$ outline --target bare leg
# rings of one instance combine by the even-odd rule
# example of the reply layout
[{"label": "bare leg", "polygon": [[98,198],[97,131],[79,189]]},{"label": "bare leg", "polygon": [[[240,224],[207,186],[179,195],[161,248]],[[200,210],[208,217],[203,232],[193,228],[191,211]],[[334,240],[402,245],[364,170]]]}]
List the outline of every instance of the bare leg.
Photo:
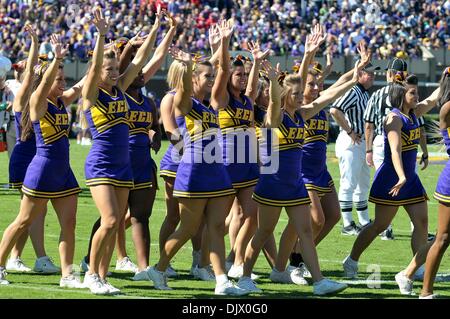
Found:
[{"label": "bare leg", "polygon": [[385,230],[391,222],[395,216],[397,212],[398,208],[397,206],[390,206],[375,204],[375,217],[374,221],[362,229],[353,245],[350,256],[353,260],[358,261],[361,255],[379,234]]},{"label": "bare leg", "polygon": [[211,264],[213,265],[213,269],[216,277],[225,274],[225,243],[224,239],[225,229],[225,220],[228,213],[232,206],[233,196],[224,196],[210,199],[206,206],[206,217],[207,233],[209,240],[209,247]]},{"label": "bare leg", "polygon": [[235,247],[236,239],[238,235],[239,231],[242,226],[244,221],[244,217],[242,208],[239,203],[237,196],[234,200],[233,204],[227,219],[229,219],[229,232],[228,230],[229,235],[230,245],[231,249],[229,254],[227,257],[227,262],[234,262],[235,258]]},{"label": "bare leg", "polygon": [[61,228],[59,242],[59,251],[61,263],[61,269],[62,277],[65,277],[71,274],[75,247],[75,233],[76,221],[77,203],[78,195],[73,195],[61,198],[52,199],[52,204],[58,217],[59,223]]},{"label": "bare leg", "polygon": [[422,296],[425,296],[433,294],[433,287],[437,272],[443,256],[448,247],[450,243],[449,237],[450,227],[450,203],[446,203],[440,202],[438,208],[438,228],[435,240],[428,253],[426,260],[425,272],[424,276],[423,287],[421,293]]},{"label": "bare leg", "polygon": [[321,230],[315,237],[315,242],[316,246],[326,237],[333,228],[339,221],[341,216],[340,211],[340,207],[337,193],[334,186],[332,186],[332,193],[326,193],[321,199],[321,203],[323,214],[324,212],[325,221]]},{"label": "bare leg", "polygon": [[196,234],[201,223],[208,199],[193,199],[179,198],[178,200],[180,204],[180,225],[176,230],[167,240],[164,248],[160,253],[160,258],[158,263],[156,269],[163,272],[167,269],[170,261],[173,257],[186,242]]}]

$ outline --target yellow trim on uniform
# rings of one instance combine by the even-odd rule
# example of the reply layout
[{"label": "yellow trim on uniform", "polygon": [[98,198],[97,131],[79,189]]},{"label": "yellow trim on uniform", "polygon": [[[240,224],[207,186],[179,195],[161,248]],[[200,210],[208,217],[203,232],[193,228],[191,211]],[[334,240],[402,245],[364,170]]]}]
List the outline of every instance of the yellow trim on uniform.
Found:
[{"label": "yellow trim on uniform", "polygon": [[167,177],[171,177],[175,178],[176,176],[176,172],[168,170],[160,170],[160,177],[166,176]]},{"label": "yellow trim on uniform", "polygon": [[142,134],[146,134],[147,136],[148,132],[148,129],[144,128],[140,127],[142,128],[134,128],[129,130],[129,134],[131,135],[135,135],[140,133]]},{"label": "yellow trim on uniform", "polygon": [[126,92],[123,93],[127,96],[134,102],[138,105],[142,105],[144,103],[145,99],[143,97],[142,100],[143,101],[139,102]]},{"label": "yellow trim on uniform", "polygon": [[418,148],[418,144],[411,144],[413,145],[403,146],[402,147],[402,152],[410,151],[413,150],[417,150]]},{"label": "yellow trim on uniform", "polygon": [[33,197],[44,198],[57,198],[64,197],[76,194],[81,193],[81,189],[78,187],[62,191],[56,192],[47,192],[39,191],[27,188],[26,186],[22,186],[22,191],[23,193]]},{"label": "yellow trim on uniform", "polygon": [[270,206],[281,207],[296,206],[310,204],[311,202],[309,196],[304,198],[301,198],[293,200],[276,200],[264,198],[254,193],[253,193],[252,197],[256,202]]},{"label": "yellow trim on uniform", "polygon": [[101,125],[96,128],[99,133],[101,133],[110,128],[114,126],[122,123],[128,125],[128,121],[124,118],[122,116],[111,121],[104,123],[106,124]]},{"label": "yellow trim on uniform", "polygon": [[115,91],[115,95],[112,95],[104,89],[100,87],[98,88],[103,91],[103,92],[111,97],[116,98],[118,95],[118,90],[114,87],[111,88]]},{"label": "yellow trim on uniform", "polygon": [[322,141],[326,143],[327,142],[327,138],[323,135],[315,135],[317,136],[308,137],[304,139],[304,141],[303,145],[314,142],[318,141]]},{"label": "yellow trim on uniform", "polygon": [[23,183],[24,182],[10,182],[9,184],[9,188],[12,189],[20,189],[22,187]]},{"label": "yellow trim on uniform", "polygon": [[433,197],[437,200],[441,202],[448,203],[450,203],[450,196],[444,195],[437,192],[435,192]]},{"label": "yellow trim on uniform", "polygon": [[133,188],[134,185],[133,181],[122,181],[110,178],[96,178],[88,179],[86,180],[86,184],[89,188],[91,186],[106,185],[111,185],[119,187],[132,188]]},{"label": "yellow trim on uniform", "polygon": [[190,192],[178,191],[174,190],[173,192],[173,196],[175,197],[188,198],[206,198],[219,197],[233,195],[235,194],[235,190],[231,188],[232,189],[228,189],[211,192]]},{"label": "yellow trim on uniform", "polygon": [[151,188],[153,187],[153,183],[151,182],[146,182],[144,183],[137,183],[139,184],[134,183],[134,185],[132,189],[130,190],[138,190],[147,188]]},{"label": "yellow trim on uniform", "polygon": [[226,128],[221,129],[221,132],[223,135],[231,133],[229,132],[232,131],[234,132],[232,133],[239,133],[240,131],[243,132],[249,129],[249,126],[247,125],[236,125],[234,126],[229,126]]},{"label": "yellow trim on uniform", "polygon": [[44,141],[45,144],[49,144],[56,141],[65,136],[66,138],[68,135],[66,131],[60,131],[60,132],[52,136],[45,138]]},{"label": "yellow trim on uniform", "polygon": [[[109,120],[114,120],[115,118],[113,114],[108,113],[108,107],[103,104],[100,100],[97,100],[93,107],[97,109]],[[92,110],[92,107],[91,108]],[[92,115],[92,112],[91,113]]]},{"label": "yellow trim on uniform", "polygon": [[426,194],[424,195],[419,197],[403,200],[396,201],[376,198],[372,196],[369,197],[369,201],[378,204],[390,206],[401,206],[413,204],[422,202],[428,200],[428,196]]},{"label": "yellow trim on uniform", "polygon": [[234,189],[236,189],[248,187],[256,185],[259,179],[258,177],[257,179],[255,179],[247,181],[235,183],[232,183]]},{"label": "yellow trim on uniform", "polygon": [[323,187],[317,186],[313,184],[308,184],[310,183],[306,184],[305,185],[306,189],[309,190],[316,191],[322,193],[330,193],[331,191],[331,187]]}]

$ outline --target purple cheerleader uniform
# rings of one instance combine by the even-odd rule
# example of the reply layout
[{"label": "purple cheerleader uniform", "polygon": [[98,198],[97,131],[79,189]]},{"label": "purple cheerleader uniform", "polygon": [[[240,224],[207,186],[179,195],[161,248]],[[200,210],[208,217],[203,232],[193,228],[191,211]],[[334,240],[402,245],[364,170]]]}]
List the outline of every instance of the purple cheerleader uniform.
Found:
[{"label": "purple cheerleader uniform", "polygon": [[56,105],[48,99],[48,107],[44,116],[38,121],[32,122],[36,138],[36,153],[28,167],[22,187],[22,192],[27,195],[34,197],[50,199],[64,197],[80,193],[81,191],[70,166],[69,159],[69,143],[68,139],[69,125],[69,118],[64,105],[59,98]]},{"label": "purple cheerleader uniform", "polygon": [[[265,154],[260,154],[262,163],[261,172],[260,177],[253,193],[253,199],[258,203],[270,206],[284,207],[310,204],[310,199],[304,184],[301,173],[302,159],[302,147],[305,129],[304,122],[300,114],[296,112],[293,119],[286,111],[282,113],[283,118],[281,123],[278,128],[271,130],[279,137],[273,141],[271,153],[267,159]],[[278,165],[273,164],[278,160]]]},{"label": "purple cheerleader uniform", "polygon": [[185,121],[184,144],[184,152],[176,174],[173,196],[185,198],[208,198],[226,196],[235,194],[230,178],[222,161],[222,149],[220,146],[218,135],[219,131],[219,124],[217,113],[194,98],[192,98],[192,110],[185,116],[176,118],[178,126],[182,127],[182,121]]},{"label": "purple cheerleader uniform", "polygon": [[[447,161],[447,163],[439,177],[435,193],[434,194],[434,198],[441,202],[446,203],[450,203],[450,161]],[[441,134],[443,135],[444,141],[446,147],[447,153],[450,157],[450,128],[446,128],[448,129],[441,130]]]},{"label": "purple cheerleader uniform", "polygon": [[327,142],[329,127],[328,119],[325,111],[321,109],[321,111],[305,123],[306,132],[303,147],[302,176],[307,190],[318,191],[319,196],[331,192],[331,188],[334,184],[330,174],[327,169],[326,160]]},{"label": "purple cheerleader uniform", "polygon": [[27,140],[25,141],[21,141],[22,128],[21,127],[21,120],[22,112],[15,112],[15,119],[16,141],[9,163],[9,187],[13,189],[21,189],[23,182],[27,169],[29,165],[36,153],[36,138],[34,132],[31,132]]},{"label": "purple cheerleader uniform", "polygon": [[219,111],[219,119],[222,136],[223,150],[223,160],[234,187],[236,189],[248,187],[256,185],[259,175],[259,167],[257,161],[257,151],[256,134],[253,125],[253,107],[249,98],[244,95],[241,96],[244,102],[243,104],[234,99],[230,96],[229,106]]},{"label": "purple cheerleader uniform", "polygon": [[128,116],[129,128],[129,147],[130,157],[133,175],[134,186],[132,190],[136,190],[153,187],[156,181],[156,165],[151,157],[150,140],[148,133],[152,126],[154,121],[153,117],[155,106],[148,97],[144,97],[141,93],[138,98],[140,99],[136,100],[125,92],[126,99],[129,106]]},{"label": "purple cheerleader uniform", "polygon": [[93,137],[93,144],[86,159],[85,168],[86,182],[87,186],[108,185],[112,185],[118,187],[133,188],[133,176],[130,159],[129,146],[129,129],[127,117],[128,107],[123,93],[120,89],[113,87],[114,96],[110,94],[100,87],[98,97],[95,105],[84,111]]},{"label": "purple cheerleader uniform", "polygon": [[370,192],[369,201],[378,204],[392,206],[400,206],[413,204],[422,202],[428,199],[426,192],[415,170],[417,151],[420,138],[420,127],[416,117],[412,111],[409,116],[405,114],[395,108],[391,111],[401,118],[403,125],[401,130],[402,156],[403,167],[406,177],[406,182],[400,190],[397,196],[393,197],[389,194],[390,189],[398,182],[398,177],[393,164],[391,151],[386,131],[385,132],[385,154],[384,161],[375,174],[373,183]]}]

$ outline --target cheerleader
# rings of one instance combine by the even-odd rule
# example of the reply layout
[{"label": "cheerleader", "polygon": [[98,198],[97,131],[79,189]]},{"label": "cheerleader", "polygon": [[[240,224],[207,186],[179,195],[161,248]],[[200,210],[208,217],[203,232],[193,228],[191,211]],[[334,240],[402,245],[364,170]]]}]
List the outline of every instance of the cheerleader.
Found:
[{"label": "cheerleader", "polygon": [[[434,195],[434,198],[439,201],[438,210],[438,228],[435,240],[430,249],[426,258],[425,272],[422,291],[419,298],[424,299],[433,299],[437,297],[433,292],[434,283],[439,266],[443,256],[449,244],[448,238],[450,225],[450,162],[449,160],[440,175]],[[440,91],[438,99],[438,106],[440,107],[439,118],[439,127],[446,147],[447,153],[450,157],[450,67],[446,67],[440,82]]]},{"label": "cheerleader", "polygon": [[[361,255],[378,235],[385,230],[395,216],[400,206],[404,207],[414,226],[414,232],[411,238],[411,246],[415,255],[415,261],[425,260],[426,253],[428,249],[427,242],[428,223],[427,204],[428,197],[415,169],[417,152],[420,139],[420,129],[417,118],[426,113],[434,107],[437,101],[438,90],[422,102],[418,103],[418,78],[414,75],[410,75],[405,79],[403,73],[398,72],[389,90],[389,98],[394,109],[387,116],[384,124],[385,138],[385,156],[382,164],[376,172],[370,192],[369,201],[375,203],[375,219],[359,233],[350,253],[343,261],[344,275],[349,278],[357,278],[358,262]],[[412,284],[408,286],[408,281],[403,271],[396,275],[396,280],[399,285],[402,294],[412,294]],[[412,276],[418,268],[415,268],[412,274],[407,274]]]},{"label": "cheerleader", "polygon": [[[51,35],[51,43],[55,57],[51,64],[44,62],[37,66],[35,72],[37,76],[34,85],[34,90],[30,98],[30,117],[36,137],[36,153],[27,169],[22,187],[23,197],[19,214],[14,222],[5,230],[0,247],[0,283],[7,284],[4,267],[7,256],[18,237],[24,230],[28,228],[34,219],[45,211],[47,202],[51,200],[58,217],[61,227],[59,251],[60,253],[62,277],[60,281],[60,287],[77,288],[83,288],[78,278],[72,275],[72,266],[75,242],[75,231],[77,200],[77,195],[81,191],[70,167],[69,160],[69,143],[68,139],[69,125],[69,119],[64,103],[72,103],[77,97],[81,90],[79,86],[64,92],[65,84],[62,61],[68,50],[64,48],[56,35]],[[23,136],[29,134],[30,127],[24,127]]]},{"label": "cheerleader", "polygon": [[[155,267],[151,267],[149,273],[157,289],[168,290],[165,271],[171,259],[186,242],[190,238],[196,233],[204,216],[206,221],[210,252],[210,259],[214,270],[216,281],[215,294],[224,295],[244,295],[246,291],[234,286],[225,273],[225,251],[224,234],[225,218],[231,208],[234,192],[231,181],[222,162],[222,152],[218,139],[219,123],[217,113],[220,105],[217,98],[218,87],[226,83],[227,75],[228,59],[225,60],[233,28],[230,22],[222,21],[219,27],[221,37],[218,76],[215,82],[212,65],[208,62],[193,63],[190,55],[177,50],[173,50],[173,57],[186,65],[183,75],[183,82],[181,88],[176,91],[173,104],[178,125],[180,128],[180,121],[184,119],[185,127],[183,156],[177,171],[173,194],[178,200],[180,207],[180,226],[168,239],[162,252],[158,263]],[[212,87],[212,99],[211,104],[215,108],[207,107],[201,102],[209,92]]]},{"label": "cheerleader", "polygon": [[127,119],[128,109],[124,93],[132,83],[143,66],[153,47],[160,22],[158,13],[150,34],[137,52],[135,57],[125,72],[119,76],[119,64],[117,54],[114,49],[104,52],[104,38],[108,30],[108,26],[101,10],[97,9],[94,13],[95,17],[93,21],[98,31],[97,39],[92,61],[83,90],[83,107],[92,135],[94,142],[87,157],[85,164],[86,183],[90,189],[92,196],[101,216],[101,224],[93,237],[90,255],[89,270],[84,277],[84,284],[95,294],[117,294],[121,291],[114,287],[105,280],[114,246],[118,226],[123,217],[126,210],[130,190],[133,186],[133,176],[129,153],[129,128]]},{"label": "cheerleader", "polygon": [[[38,62],[38,39],[36,33],[30,25],[26,25],[25,29],[31,37],[31,45],[28,60],[19,62],[18,65],[23,65],[24,71],[21,75],[22,82],[13,102],[16,136],[16,144],[11,155],[9,163],[9,182],[10,188],[17,189],[21,189],[27,168],[36,153],[36,140],[33,132],[28,129],[32,125],[29,116],[29,100],[33,86],[34,67]],[[11,255],[7,262],[6,269],[11,271],[26,272],[32,271],[23,262],[20,257],[29,234],[32,241],[37,258],[34,269],[35,272],[50,273],[56,273],[60,271],[59,267],[55,266],[52,261],[46,254],[44,244],[44,223],[46,212],[46,208],[43,214],[38,215],[31,225],[29,229],[24,231],[17,241],[11,252]],[[28,136],[22,136],[22,128],[27,126]]]}]

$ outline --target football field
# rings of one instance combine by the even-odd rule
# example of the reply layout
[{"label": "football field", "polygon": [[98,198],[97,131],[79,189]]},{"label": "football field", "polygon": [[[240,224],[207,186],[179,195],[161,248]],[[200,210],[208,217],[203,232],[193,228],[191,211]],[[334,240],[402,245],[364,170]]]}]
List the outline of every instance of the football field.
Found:
[{"label": "football field", "polygon": [[[382,241],[379,236],[361,257],[359,280],[344,281],[341,262],[349,252],[356,237],[340,235],[341,226],[340,222],[318,247],[320,263],[324,276],[349,283],[349,288],[333,298],[406,298],[400,294],[394,279],[395,274],[404,268],[409,262],[412,256],[410,245],[410,223],[406,212],[401,208],[393,222],[395,241]],[[214,282],[197,281],[188,276],[191,263],[191,245],[189,241],[174,258],[172,265],[180,274],[179,279],[169,279],[169,286],[174,289],[170,291],[154,290],[152,282],[135,282],[131,280],[132,274],[115,272],[114,268],[116,258],[114,253],[110,268],[112,275],[109,280],[113,285],[122,291],[123,295],[111,297],[101,297],[92,295],[87,289],[63,289],[59,287],[59,275],[21,274],[9,273],[8,278],[12,285],[0,287],[0,298],[49,298],[53,299],[94,298],[214,298]],[[99,215],[88,190],[86,189],[84,175],[84,161],[90,147],[78,145],[71,139],[71,165],[80,185],[84,189],[78,201],[75,256],[74,263],[78,265],[82,257],[86,255],[91,227]],[[256,264],[255,273],[262,277],[257,282],[263,293],[245,298],[303,298],[312,297],[312,286],[302,286],[275,284],[268,279],[270,268],[262,255]],[[425,171],[420,171],[419,175],[431,199],[428,203],[429,213],[429,231],[435,233],[437,218],[437,201],[431,198],[439,175],[443,167],[442,161],[430,165]],[[158,258],[158,237],[160,226],[165,216],[164,187],[163,180],[159,178],[159,188],[150,222],[152,241],[150,263],[155,264]],[[16,216],[19,208],[19,193],[0,188],[0,234]],[[45,225],[45,244],[47,252],[59,266],[58,244],[59,225],[53,209],[50,204]],[[339,187],[339,168],[334,153],[334,145],[330,144],[328,152],[328,167],[338,190]],[[8,180],[8,164],[7,153],[0,154],[0,183],[6,184]],[[28,267],[34,266],[35,255],[30,242],[27,242],[22,258]],[[435,292],[444,297],[450,297],[450,281],[435,284]],[[439,272],[441,274],[450,273],[450,260],[448,251],[444,257]],[[130,230],[127,230],[127,251],[132,260],[136,261]],[[277,241],[287,222],[287,214],[282,214],[275,233]],[[160,152],[154,157],[158,165],[168,145],[167,141],[164,141]],[[415,282],[414,289],[418,295],[421,288],[421,282]],[[429,145],[430,152],[437,152],[441,146]],[[374,206],[369,204],[370,217],[373,218]],[[228,235],[225,242],[229,248]],[[353,217],[357,220],[356,211]]]}]

